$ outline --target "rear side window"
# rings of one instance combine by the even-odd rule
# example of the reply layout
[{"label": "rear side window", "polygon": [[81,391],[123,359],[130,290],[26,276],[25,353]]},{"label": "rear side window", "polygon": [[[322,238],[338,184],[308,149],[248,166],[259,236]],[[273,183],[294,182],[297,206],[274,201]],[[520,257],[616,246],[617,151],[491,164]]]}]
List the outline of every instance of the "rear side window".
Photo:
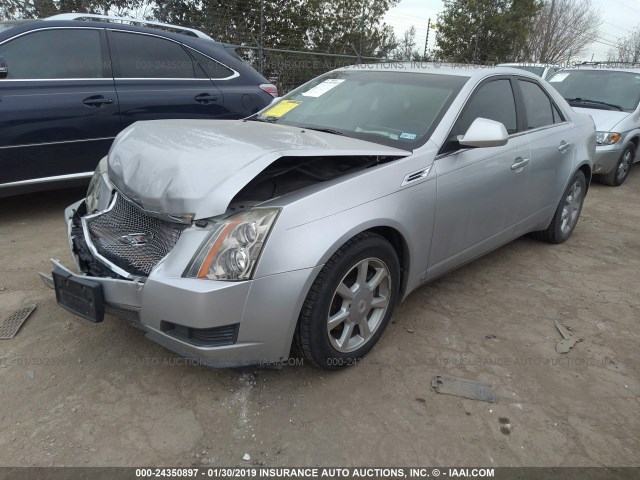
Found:
[{"label": "rear side window", "polygon": [[55,29],[36,31],[16,38],[0,46],[0,55],[5,58],[8,68],[8,79],[51,79],[102,78],[104,73],[99,30],[93,29]]},{"label": "rear side window", "polygon": [[190,48],[189,51],[210,79],[222,79],[230,77],[234,75],[234,71],[221,64],[221,63],[206,56]]},{"label": "rear side window", "polygon": [[109,42],[113,59],[115,76],[119,78],[196,78],[195,72],[197,67],[190,56],[180,44],[169,40],[149,35],[110,31]]},{"label": "rear side window", "polygon": [[518,80],[520,85],[526,111],[527,123],[527,130],[543,127],[554,123],[554,113],[552,109],[552,104],[549,98],[539,85],[530,81]]}]

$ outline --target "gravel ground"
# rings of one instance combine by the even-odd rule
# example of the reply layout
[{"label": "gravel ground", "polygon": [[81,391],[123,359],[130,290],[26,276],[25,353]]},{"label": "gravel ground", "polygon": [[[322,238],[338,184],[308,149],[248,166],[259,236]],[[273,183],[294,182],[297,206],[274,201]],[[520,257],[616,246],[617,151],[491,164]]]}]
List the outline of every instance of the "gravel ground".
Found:
[{"label": "gravel ground", "polygon": [[[601,466],[640,466],[639,370],[640,310],[640,167],[634,168],[626,184],[618,189],[593,184],[574,235],[565,245],[551,246],[525,237],[414,292],[399,308],[380,342],[359,366],[331,374],[306,365],[288,366],[280,370],[215,370],[179,363],[179,357],[144,338],[143,333],[110,316],[98,326],[77,318],[56,306],[53,292],[42,285],[36,272],[49,270],[48,258],[55,257],[70,265],[62,209],[84,193],[70,190],[0,200],[0,320],[30,301],[39,305],[13,340],[0,340],[0,466],[268,465],[273,466],[332,465]],[[435,394],[429,384],[436,373],[493,383],[497,404],[492,404]],[[555,345],[561,339],[553,321],[558,320],[581,340],[568,354],[556,354]]]}]

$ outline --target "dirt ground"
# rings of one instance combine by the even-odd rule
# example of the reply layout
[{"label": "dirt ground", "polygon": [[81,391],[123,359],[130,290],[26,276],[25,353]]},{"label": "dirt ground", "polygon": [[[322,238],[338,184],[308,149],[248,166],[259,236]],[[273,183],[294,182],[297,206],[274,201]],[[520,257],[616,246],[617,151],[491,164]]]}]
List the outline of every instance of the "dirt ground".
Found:
[{"label": "dirt ground", "polygon": [[[288,366],[280,370],[214,370],[192,365],[176,365],[178,357],[144,338],[143,333],[111,317],[95,326],[56,307],[53,291],[43,286],[36,272],[50,270],[47,258],[54,257],[70,264],[62,209],[84,193],[78,189],[0,200],[0,320],[26,303],[37,302],[38,307],[13,340],[0,340],[0,466],[188,466],[192,465],[343,466],[461,465],[470,466],[640,466],[640,362],[640,167],[635,167],[624,187],[612,188],[594,184],[589,191],[581,220],[571,240],[556,247],[527,238],[521,239],[413,293],[399,308],[380,342],[359,366],[331,374],[306,365]],[[492,383],[497,399],[496,405],[431,392],[429,388],[435,373]],[[560,356],[554,348],[561,338],[553,322],[558,320],[582,340],[568,353]]]}]

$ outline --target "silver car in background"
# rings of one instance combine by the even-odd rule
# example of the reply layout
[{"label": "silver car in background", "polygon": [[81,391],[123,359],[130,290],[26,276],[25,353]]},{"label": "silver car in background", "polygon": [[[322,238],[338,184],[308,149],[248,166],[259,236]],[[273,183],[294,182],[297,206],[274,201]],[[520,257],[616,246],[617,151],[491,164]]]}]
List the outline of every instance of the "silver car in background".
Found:
[{"label": "silver car in background", "polygon": [[594,162],[594,178],[609,186],[619,186],[626,180],[632,164],[640,160],[637,152],[640,141],[640,69],[609,68],[602,65],[586,66],[562,70],[549,79],[550,84],[557,89],[576,111],[589,114],[594,120],[597,131],[597,139],[596,156]]},{"label": "silver car in background", "polygon": [[591,177],[596,133],[590,116],[574,112],[558,93],[532,74],[512,69],[414,68],[401,64],[361,66],[336,70],[310,81],[248,120],[236,121],[171,120],[140,122],[121,132],[95,174],[86,197],[66,210],[70,242],[79,275],[54,260],[53,280],[59,305],[93,322],[102,321],[105,309],[144,330],[148,337],[169,349],[212,366],[224,367],[286,362],[292,349],[317,366],[334,370],[354,363],[374,346],[390,320],[395,305],[420,286],[530,231],[550,243],[563,243],[574,231]]}]

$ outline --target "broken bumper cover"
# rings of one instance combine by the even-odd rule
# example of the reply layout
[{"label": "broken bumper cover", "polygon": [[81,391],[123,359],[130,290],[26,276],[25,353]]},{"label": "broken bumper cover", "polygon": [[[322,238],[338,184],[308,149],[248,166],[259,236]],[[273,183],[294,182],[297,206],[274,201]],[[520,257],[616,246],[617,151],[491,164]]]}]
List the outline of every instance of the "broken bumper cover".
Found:
[{"label": "broken bumper cover", "polygon": [[[161,278],[152,274],[144,281],[97,277],[75,274],[52,258],[55,273],[79,284],[89,281],[100,285],[106,310],[126,319],[145,332],[149,339],[185,357],[211,367],[236,367],[259,364],[276,364],[287,360],[298,315],[304,298],[299,292],[306,292],[321,267],[293,271],[242,282],[228,282],[183,278]],[[130,317],[122,312],[132,312]]]}]

